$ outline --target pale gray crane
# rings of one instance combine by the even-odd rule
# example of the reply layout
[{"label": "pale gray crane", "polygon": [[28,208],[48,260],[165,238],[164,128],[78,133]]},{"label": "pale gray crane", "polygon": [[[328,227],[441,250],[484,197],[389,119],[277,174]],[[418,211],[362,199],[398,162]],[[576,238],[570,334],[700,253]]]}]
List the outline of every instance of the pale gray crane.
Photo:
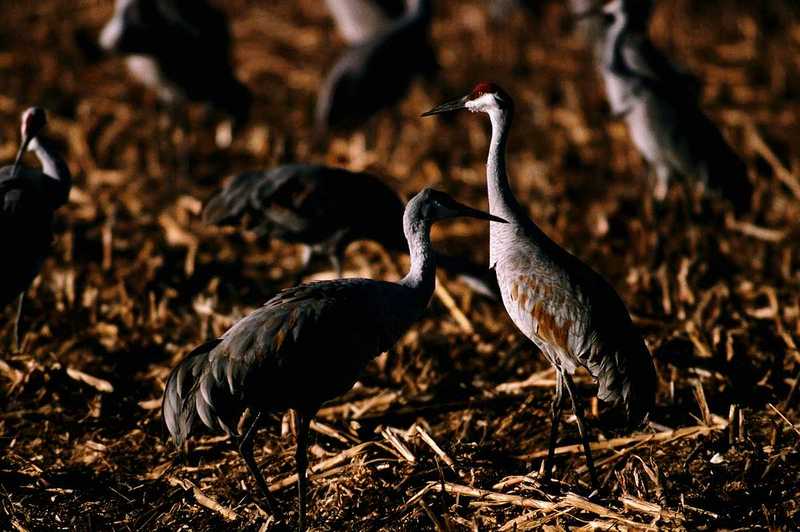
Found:
[{"label": "pale gray crane", "polygon": [[422,115],[426,116],[463,109],[488,114],[493,126],[487,164],[487,183],[490,214],[509,220],[507,224],[490,223],[490,266],[495,269],[504,305],[513,322],[542,352],[557,372],[557,383],[552,408],[553,421],[544,476],[550,479],[565,389],[571,401],[593,485],[599,487],[593,462],[580,399],[571,376],[579,366],[585,367],[599,385],[597,395],[601,400],[624,405],[629,425],[637,426],[645,421],[655,404],[656,374],[651,355],[620,297],[604,278],[552,240],[530,219],[526,209],[519,204],[511,189],[506,172],[506,148],[514,107],[511,97],[494,83],[480,83],[465,97],[442,104]]},{"label": "pale gray crane", "polygon": [[[163,398],[163,419],[177,446],[182,447],[198,419],[210,429],[222,429],[237,443],[241,455],[274,513],[277,506],[253,458],[252,441],[262,415],[291,408],[296,413],[297,427],[296,465],[298,474],[299,530],[305,530],[306,508],[305,504],[308,430],[311,421],[323,402],[334,398],[350,389],[370,360],[390,348],[423,313],[433,294],[436,270],[435,259],[430,240],[430,228],[435,221],[461,216],[504,222],[499,218],[460,204],[444,193],[426,188],[409,201],[403,214],[403,226],[410,250],[412,268],[398,283],[367,279],[340,279],[297,286],[282,291],[259,309],[239,321],[219,338],[199,346],[173,369],[167,381]],[[241,440],[235,429],[246,407],[256,414]]]},{"label": "pale gray crane", "polygon": [[404,12],[405,6],[403,0],[324,0],[335,22],[339,32],[348,44],[353,45],[362,43],[389,29],[395,20]]},{"label": "pale gray crane", "polygon": [[655,198],[661,200],[666,196],[670,181],[678,176],[692,181],[708,191],[727,200],[739,214],[746,212],[751,206],[753,187],[748,177],[746,166],[730,146],[714,123],[702,111],[699,104],[700,84],[695,77],[673,63],[653,45],[648,36],[648,25],[653,0],[615,0],[603,7],[602,14],[609,19],[603,37],[601,66],[609,102],[613,113],[625,119],[633,143],[656,173]]},{"label": "pale gray crane", "polygon": [[406,94],[412,82],[419,76],[431,78],[439,68],[429,37],[429,31],[432,15],[431,0],[407,0],[407,12],[384,31],[362,43],[348,48],[337,61],[320,88],[317,99],[315,113],[315,137],[319,142],[330,130],[348,130],[360,126],[379,111],[397,102]]},{"label": "pale gray crane", "polygon": [[[0,309],[17,298],[17,306],[11,344],[16,352],[19,347],[19,325],[24,294],[30,284],[39,272],[53,240],[53,219],[55,211],[68,201],[72,180],[70,172],[66,164],[50,143],[41,134],[47,123],[45,111],[38,107],[30,107],[21,115],[21,143],[13,165],[0,168],[0,248],[8,254],[3,262],[3,273],[0,277]],[[42,166],[41,170],[24,167],[20,163],[26,150],[34,151]]]}]

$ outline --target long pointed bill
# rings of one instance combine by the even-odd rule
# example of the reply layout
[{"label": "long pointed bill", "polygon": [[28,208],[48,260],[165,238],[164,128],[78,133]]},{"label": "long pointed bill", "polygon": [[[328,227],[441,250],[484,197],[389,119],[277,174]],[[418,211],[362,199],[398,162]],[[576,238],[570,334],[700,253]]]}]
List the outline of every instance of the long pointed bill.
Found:
[{"label": "long pointed bill", "polygon": [[12,168],[12,176],[16,178],[18,171],[23,156],[32,138],[26,135],[23,139],[21,143],[18,151],[15,158]]},{"label": "long pointed bill", "polygon": [[463,97],[458,99],[446,102],[437,106],[421,115],[423,117],[450,112],[466,108],[466,102],[468,101],[468,97]]},{"label": "long pointed bill", "polygon": [[456,202],[454,206],[456,216],[460,216],[492,221],[500,223],[509,223],[504,219],[493,215],[484,211],[478,210],[460,203]]}]

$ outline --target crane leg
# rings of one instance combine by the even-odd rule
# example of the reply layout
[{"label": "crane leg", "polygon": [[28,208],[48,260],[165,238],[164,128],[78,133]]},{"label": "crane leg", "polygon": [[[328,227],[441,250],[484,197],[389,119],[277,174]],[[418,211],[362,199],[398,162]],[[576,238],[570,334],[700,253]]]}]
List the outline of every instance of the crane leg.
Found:
[{"label": "crane leg", "polygon": [[299,507],[298,528],[299,532],[305,532],[306,528],[306,497],[307,483],[306,474],[308,466],[307,451],[308,435],[309,427],[312,416],[310,416],[295,410],[297,426],[296,425],[297,433],[296,463],[298,477],[298,491]]},{"label": "crane leg", "polygon": [[588,438],[588,433],[585,425],[583,407],[574,385],[574,383],[570,375],[566,373],[562,373],[562,378],[570,398],[576,419],[584,450],[588,470],[589,470],[593,488],[598,490],[600,486],[594,465]]},{"label": "crane leg", "polygon": [[278,520],[282,520],[278,507],[277,502],[271,494],[267,485],[257,466],[253,456],[253,441],[261,416],[261,412],[258,412],[238,445],[240,453],[251,474],[255,479],[258,486],[262,494],[266,501],[270,511]]},{"label": "crane leg", "polygon": [[25,292],[24,291],[20,293],[18,298],[13,329],[12,332],[12,349],[14,353],[19,352],[19,328]]},{"label": "crane leg", "polygon": [[548,482],[551,478],[554,460],[555,448],[557,442],[559,426],[563,409],[564,398],[563,389],[563,379],[561,376],[561,372],[557,370],[557,374],[555,394],[552,402],[551,409],[552,419],[549,443],[548,452],[544,467],[544,480]]}]

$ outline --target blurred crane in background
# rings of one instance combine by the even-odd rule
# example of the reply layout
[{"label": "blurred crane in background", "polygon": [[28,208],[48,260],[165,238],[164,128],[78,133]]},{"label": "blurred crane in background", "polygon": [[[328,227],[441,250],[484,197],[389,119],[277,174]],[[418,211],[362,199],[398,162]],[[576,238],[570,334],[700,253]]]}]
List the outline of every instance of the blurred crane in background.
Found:
[{"label": "blurred crane in background", "polygon": [[609,18],[602,39],[601,66],[611,111],[617,116],[625,118],[633,143],[655,171],[657,181],[654,192],[656,199],[663,200],[667,194],[670,181],[678,176],[693,181],[709,191],[728,200],[740,215],[750,208],[753,190],[745,164],[733,150],[714,123],[701,111],[699,104],[701,85],[697,78],[673,63],[653,45],[648,35],[648,24],[653,5],[653,0],[615,0],[594,13]]},{"label": "blurred crane in background", "polygon": [[[68,201],[72,180],[70,172],[65,162],[49,142],[41,134],[47,123],[45,110],[34,106],[23,113],[21,121],[21,143],[13,165],[0,168],[0,246],[6,253],[0,285],[0,308],[17,298],[17,306],[12,336],[13,351],[19,350],[19,325],[24,294],[30,284],[39,272],[53,240],[53,219],[55,211]],[[20,163],[26,150],[34,151],[42,166],[41,171],[24,167]]]},{"label": "blurred crane in background", "polygon": [[407,0],[407,11],[386,30],[361,43],[347,49],[328,74],[318,94],[315,115],[315,139],[321,141],[330,130],[347,130],[360,126],[379,111],[394,104],[406,94],[412,82],[419,76],[430,78],[438,71],[438,65],[429,37],[432,14],[431,0]]},{"label": "blurred crane in background", "polygon": [[[236,176],[218,193],[207,202],[202,216],[206,223],[218,225],[237,225],[243,222],[260,237],[305,245],[302,270],[298,273],[298,283],[309,270],[314,257],[323,256],[329,260],[338,277],[342,277],[342,264],[345,252],[350,243],[360,240],[371,240],[379,243],[388,251],[394,253],[409,253],[402,225],[403,202],[394,190],[374,175],[321,165],[290,164],[263,171],[246,172]],[[437,263],[451,274],[457,275],[475,291],[490,298],[499,299],[495,276],[490,270],[461,257],[437,253]]]},{"label": "blurred crane in background", "polygon": [[234,129],[247,121],[252,99],[250,91],[237,79],[231,62],[230,37],[227,20],[224,14],[204,0],[116,0],[114,15],[102,29],[99,39],[101,47],[107,51],[127,56],[127,67],[132,76],[157,93],[160,100],[174,109],[186,100],[206,103],[229,116],[233,121]]},{"label": "blurred crane in background", "polygon": [[405,12],[405,4],[403,0],[325,0],[327,6],[334,19],[339,32],[347,43],[351,45],[363,43],[378,34],[387,31],[395,20]]},{"label": "blurred crane in background", "polygon": [[[238,322],[219,338],[204,344],[192,351],[169,375],[163,396],[163,419],[177,446],[183,447],[198,418],[207,428],[224,430],[238,445],[240,453],[274,513],[277,506],[253,458],[252,441],[263,413],[293,409],[297,420],[297,444],[296,457],[299,499],[299,530],[305,530],[307,447],[309,425],[322,403],[350,390],[369,360],[390,348],[423,313],[434,291],[436,266],[430,240],[430,229],[433,222],[459,216],[465,216],[502,222],[500,218],[472,209],[435,190],[425,189],[409,201],[402,219],[411,257],[411,270],[399,283],[365,279],[340,279],[297,286],[282,291],[263,306]],[[246,407],[256,414],[241,440],[234,430]],[[365,207],[370,201],[365,199],[360,201]]]},{"label": "blurred crane in background", "polygon": [[552,406],[553,421],[544,476],[550,479],[565,389],[576,417],[593,486],[600,488],[593,462],[580,398],[571,376],[579,366],[584,367],[599,384],[598,397],[604,401],[623,404],[630,426],[637,426],[645,421],[655,405],[656,374],[651,355],[620,297],[604,278],[544,234],[530,218],[525,208],[518,203],[511,189],[506,172],[506,146],[514,109],[512,98],[494,83],[479,83],[468,96],[440,105],[422,115],[426,116],[463,109],[489,114],[492,132],[487,164],[487,184],[490,213],[508,220],[507,224],[490,223],[490,266],[495,270],[506,310],[518,328],[540,349],[557,373],[555,397]]}]

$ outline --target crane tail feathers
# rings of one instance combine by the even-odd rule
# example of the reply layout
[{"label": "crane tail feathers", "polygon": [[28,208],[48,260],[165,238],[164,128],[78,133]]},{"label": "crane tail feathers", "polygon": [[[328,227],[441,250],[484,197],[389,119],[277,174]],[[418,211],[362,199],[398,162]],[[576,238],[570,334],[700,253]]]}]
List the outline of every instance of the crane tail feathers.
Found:
[{"label": "crane tail feathers", "polygon": [[162,414],[164,422],[177,448],[184,448],[187,437],[194,427],[198,415],[209,428],[215,428],[219,426],[215,421],[216,416],[212,415],[213,409],[208,401],[203,397],[202,386],[203,381],[202,377],[209,362],[208,354],[222,341],[218,339],[202,344],[187,355],[172,371],[167,380],[162,402]]}]

